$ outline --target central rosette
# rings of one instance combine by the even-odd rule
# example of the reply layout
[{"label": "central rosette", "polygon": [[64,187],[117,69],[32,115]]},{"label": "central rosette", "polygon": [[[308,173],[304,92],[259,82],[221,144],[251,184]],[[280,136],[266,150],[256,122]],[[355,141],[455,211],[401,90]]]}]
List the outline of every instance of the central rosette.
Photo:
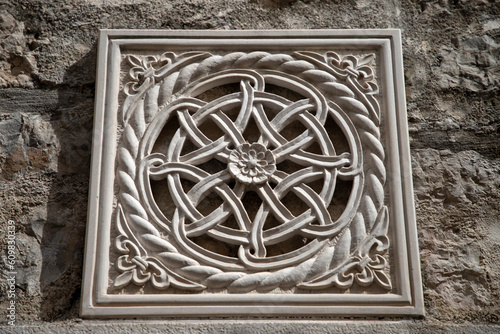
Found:
[{"label": "central rosette", "polygon": [[271,151],[267,150],[266,147],[258,143],[244,143],[232,151],[229,157],[228,170],[237,180],[245,184],[261,184],[269,180],[270,176],[276,171],[275,158]]}]

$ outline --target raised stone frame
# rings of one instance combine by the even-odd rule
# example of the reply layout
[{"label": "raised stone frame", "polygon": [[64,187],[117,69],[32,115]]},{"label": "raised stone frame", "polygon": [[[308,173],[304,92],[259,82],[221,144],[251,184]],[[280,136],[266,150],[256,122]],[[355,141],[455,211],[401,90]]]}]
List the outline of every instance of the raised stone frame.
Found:
[{"label": "raised stone frame", "polygon": [[423,315],[423,307],[407,125],[400,30],[167,31],[159,30],[100,30],[91,175],[81,311],[82,317],[319,317]]}]

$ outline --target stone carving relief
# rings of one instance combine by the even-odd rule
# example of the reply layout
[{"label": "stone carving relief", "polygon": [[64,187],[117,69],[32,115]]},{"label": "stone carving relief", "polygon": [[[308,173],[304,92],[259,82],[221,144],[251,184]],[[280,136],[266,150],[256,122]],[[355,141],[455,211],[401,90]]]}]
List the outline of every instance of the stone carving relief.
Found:
[{"label": "stone carving relief", "polygon": [[[126,96],[121,112],[124,131],[119,145],[117,170],[118,198],[115,218],[119,233],[115,245],[121,254],[116,263],[120,275],[112,282],[117,289],[134,282],[137,286],[149,283],[159,290],[172,286],[184,290],[226,289],[230,292],[270,291],[276,289],[323,289],[333,286],[345,289],[357,284],[365,287],[374,284],[389,291],[391,287],[385,254],[390,244],[387,237],[388,213],[384,201],[385,165],[379,130],[380,112],[376,97],[378,90],[371,65],[374,54],[340,56],[336,53],[295,52],[290,54],[261,52],[217,54],[202,52],[175,53],[167,52],[159,56],[126,55],[123,60],[130,66],[123,90]],[[350,195],[340,216],[334,219],[331,214],[335,192],[338,179],[351,183]],[[169,216],[160,210],[151,187],[151,181],[166,180],[164,191],[176,208]],[[204,235],[235,250],[234,255],[222,254],[192,240]],[[327,125],[333,122],[347,144],[346,152],[338,153]],[[209,101],[203,98],[204,93],[234,83],[240,88]],[[269,254],[268,247],[298,239],[305,241],[277,255]],[[289,193],[306,208],[297,214],[282,202]],[[243,201],[248,192],[256,194],[258,209],[251,214]],[[220,203],[205,213],[200,207],[206,198],[220,198]],[[267,90],[269,86],[294,93],[298,99],[290,99]],[[167,140],[160,133],[173,122],[177,128]],[[163,153],[155,151],[155,144],[165,140]]]},{"label": "stone carving relief", "polygon": [[376,31],[147,31],[107,30],[101,32],[96,100],[86,252],[82,298],[82,317],[148,316],[189,317],[239,316],[345,316],[422,315],[423,307],[413,202],[399,31],[390,30]]}]

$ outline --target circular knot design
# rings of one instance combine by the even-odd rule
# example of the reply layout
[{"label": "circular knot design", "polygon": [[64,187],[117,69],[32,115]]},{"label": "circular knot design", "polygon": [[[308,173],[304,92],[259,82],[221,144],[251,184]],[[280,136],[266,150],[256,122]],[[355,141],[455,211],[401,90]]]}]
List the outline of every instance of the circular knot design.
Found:
[{"label": "circular knot design", "polygon": [[[170,103],[154,117],[139,146],[141,186],[149,216],[162,227],[181,251],[197,261],[227,271],[250,271],[275,270],[296,265],[318,254],[331,239],[342,233],[352,220],[361,199],[363,179],[361,147],[355,128],[340,108],[331,107],[323,93],[307,81],[274,71],[229,70],[192,81],[183,92],[182,96]],[[338,178],[349,183],[343,212],[332,210]],[[157,199],[168,197],[175,208],[168,214],[158,207]],[[153,194],[149,180],[164,182],[163,193]],[[342,138],[341,153],[337,153],[334,143],[335,138]],[[169,129],[170,137],[160,137],[169,124],[175,124],[175,128]],[[239,84],[240,90],[236,90],[234,84]],[[266,85],[277,88],[267,90]],[[155,147],[163,147],[159,152]]]},{"label": "circular knot design", "polygon": [[274,155],[261,144],[257,143],[244,143],[233,150],[229,156],[228,171],[240,182],[247,184],[261,184],[269,180],[270,177],[276,169]]},{"label": "circular knot design", "polygon": [[293,54],[275,54],[256,52],[215,55],[205,52],[165,53],[159,58],[130,56],[131,81],[124,86],[125,100],[123,110],[124,131],[119,149],[117,177],[119,188],[116,222],[120,235],[116,238],[117,247],[126,257],[117,265],[122,274],[114,285],[120,286],[132,280],[139,285],[150,279],[155,288],[165,289],[169,286],[199,291],[209,288],[248,292],[253,289],[298,288],[350,287],[354,280],[366,287],[374,281],[390,289],[390,283],[384,273],[385,262],[376,257],[387,251],[387,209],[384,204],[385,165],[379,130],[380,112],[374,93],[378,90],[376,84],[368,80],[373,76],[369,62],[373,55],[362,58],[351,56],[341,57],[335,53],[297,52]]}]

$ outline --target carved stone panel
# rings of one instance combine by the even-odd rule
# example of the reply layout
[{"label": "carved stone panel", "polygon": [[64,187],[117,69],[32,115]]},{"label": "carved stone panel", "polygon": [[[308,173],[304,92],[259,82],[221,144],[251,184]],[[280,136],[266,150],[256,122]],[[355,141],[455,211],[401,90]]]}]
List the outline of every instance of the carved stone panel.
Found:
[{"label": "carved stone panel", "polygon": [[82,316],[314,316],[421,315],[423,310],[413,203],[399,30],[368,31],[141,31],[103,30],[100,37],[98,78],[82,311]]}]

